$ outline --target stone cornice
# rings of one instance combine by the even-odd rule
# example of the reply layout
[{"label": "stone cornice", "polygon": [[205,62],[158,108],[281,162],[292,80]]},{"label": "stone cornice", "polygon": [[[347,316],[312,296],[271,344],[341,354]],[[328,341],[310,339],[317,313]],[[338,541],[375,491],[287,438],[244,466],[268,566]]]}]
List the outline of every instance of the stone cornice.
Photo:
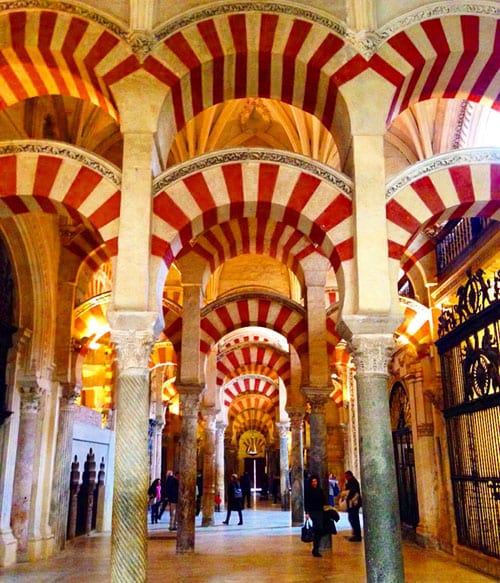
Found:
[{"label": "stone cornice", "polygon": [[77,147],[62,143],[37,140],[18,140],[7,143],[0,142],[0,156],[20,154],[37,154],[50,155],[78,162],[109,180],[119,188],[121,188],[121,173],[119,169],[113,165],[94,155]]},{"label": "stone cornice", "polygon": [[197,172],[219,165],[238,162],[269,162],[294,167],[324,180],[350,198],[352,198],[353,190],[353,184],[347,177],[343,176],[335,170],[323,164],[314,161],[307,157],[284,151],[265,149],[243,148],[245,149],[229,149],[200,156],[185,163],[176,165],[168,170],[155,180],[153,186],[154,196],[175,182]]},{"label": "stone cornice", "polygon": [[500,163],[500,148],[480,147],[482,148],[470,148],[458,150],[437,155],[412,165],[411,168],[399,174],[388,182],[386,186],[386,197],[387,201],[408,185],[425,176],[444,169],[453,167],[474,164],[479,164]]}]

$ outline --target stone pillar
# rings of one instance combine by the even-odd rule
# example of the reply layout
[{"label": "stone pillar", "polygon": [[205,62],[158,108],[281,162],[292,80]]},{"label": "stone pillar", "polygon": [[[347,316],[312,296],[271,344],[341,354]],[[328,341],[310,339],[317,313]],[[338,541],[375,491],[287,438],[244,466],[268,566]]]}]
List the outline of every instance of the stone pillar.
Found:
[{"label": "stone pillar", "polygon": [[206,422],[204,434],[205,445],[204,450],[203,475],[202,512],[202,526],[212,526],[214,523],[214,509],[216,466],[216,417],[215,408],[207,408],[203,411]]},{"label": "stone pillar", "polygon": [[276,423],[279,432],[280,448],[280,488],[282,504],[282,510],[289,510],[289,487],[290,483],[289,476],[288,435],[290,424],[288,423]]},{"label": "stone pillar", "polygon": [[157,417],[155,426],[153,428],[153,446],[150,475],[152,480],[162,477],[161,466],[162,442],[162,438],[164,423],[162,419]]},{"label": "stone pillar", "polygon": [[[146,581],[147,553],[147,498],[146,494],[149,484],[148,435],[149,413],[149,377],[148,360],[153,344],[152,323],[154,319],[154,314],[141,313],[133,314],[107,311],[111,326],[111,337],[117,348],[118,360],[115,467],[111,549],[111,583],[142,583]],[[151,329],[137,329],[147,323],[151,323]]]},{"label": "stone pillar", "polygon": [[72,444],[74,420],[76,408],[75,401],[79,394],[74,383],[61,383],[62,392],[60,397],[59,418],[57,428],[56,451],[52,484],[50,520],[55,540],[56,548],[63,549],[65,545],[67,529],[70,494],[70,477],[72,461]]},{"label": "stone pillar", "polygon": [[404,578],[397,485],[390,424],[389,405],[387,393],[388,367],[393,341],[393,334],[359,334],[352,337],[357,374],[358,410],[360,441],[361,477],[365,542],[365,555],[367,578],[368,583],[403,583]]},{"label": "stone pillar", "polygon": [[328,491],[328,471],[327,448],[327,434],[325,412],[325,408],[329,393],[329,389],[323,389],[311,387],[303,387],[303,391],[311,406],[310,416],[309,414],[310,433],[309,468],[312,474],[316,474],[319,478],[321,486],[326,494]]},{"label": "stone pillar", "polygon": [[215,469],[216,473],[215,482],[215,493],[218,493],[221,499],[221,509],[224,508],[225,502],[225,469],[224,456],[225,434],[225,430],[227,426],[224,422],[216,421],[216,440]]},{"label": "stone pillar", "polygon": [[302,525],[304,521],[304,482],[303,453],[303,427],[304,411],[297,409],[295,410],[287,409],[290,420],[291,436],[291,449],[290,462],[291,486],[292,526]]},{"label": "stone pillar", "polygon": [[181,425],[180,459],[179,468],[180,475],[179,496],[177,507],[177,517],[178,525],[177,530],[176,553],[193,553],[195,544],[195,505],[196,500],[195,493],[196,485],[197,423],[202,387],[198,385],[186,385],[178,384],[180,403]]},{"label": "stone pillar", "polygon": [[404,378],[410,389],[409,393],[412,413],[412,427],[415,461],[417,492],[426,494],[418,496],[419,520],[416,530],[418,540],[425,546],[438,547],[439,501],[439,495],[440,481],[437,469],[439,464],[429,462],[436,459],[435,445],[435,435],[432,411],[432,406],[428,398],[424,393],[424,381],[421,367],[415,363]]},{"label": "stone pillar", "polygon": [[28,534],[31,500],[31,494],[33,482],[33,468],[36,444],[38,443],[37,434],[37,424],[42,390],[35,379],[23,381],[20,390],[21,403],[17,454],[14,478],[14,493],[11,518],[12,531],[18,542],[17,552],[20,559],[25,558],[28,548]]}]

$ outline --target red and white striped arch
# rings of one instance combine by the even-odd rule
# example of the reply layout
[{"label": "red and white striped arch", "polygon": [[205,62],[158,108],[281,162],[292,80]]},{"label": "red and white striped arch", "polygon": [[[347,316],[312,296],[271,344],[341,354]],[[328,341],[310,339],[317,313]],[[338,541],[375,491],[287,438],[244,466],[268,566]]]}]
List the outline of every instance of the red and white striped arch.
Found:
[{"label": "red and white striped arch", "polygon": [[256,344],[246,344],[223,353],[218,356],[217,363],[217,386],[221,386],[226,380],[242,374],[254,374],[267,376],[276,382],[280,377],[286,385],[290,377],[290,363],[288,354],[284,354],[278,351],[270,345]]},{"label": "red and white striped arch", "polygon": [[270,220],[265,216],[259,216],[255,218],[245,218],[229,221],[215,226],[197,239],[192,251],[205,259],[212,273],[228,259],[244,254],[266,254],[281,262],[297,275],[301,273],[300,261],[316,251],[310,240],[291,226],[283,223],[276,223]]},{"label": "red and white striped arch", "polygon": [[[114,118],[118,117],[109,86],[139,68],[140,63],[125,40],[126,32],[109,21],[107,29],[101,24],[67,12],[29,8],[29,10],[20,9],[4,10],[0,16],[0,109],[29,98],[44,95],[55,94],[68,95],[94,103]],[[106,22],[101,17],[100,22]]]},{"label": "red and white striped arch", "polygon": [[182,310],[181,306],[164,298],[162,303],[164,323],[163,334],[172,344],[177,352],[179,352],[181,348],[182,334]]},{"label": "red and white striped arch", "polygon": [[431,319],[432,317],[430,309],[412,299],[406,298],[399,298],[404,306],[404,320],[397,330],[396,335],[400,340],[404,337],[406,343],[411,344],[418,353],[426,349],[433,341],[431,334]]},{"label": "red and white striped arch", "polygon": [[[390,258],[400,262],[411,238],[415,236],[428,221],[441,222],[466,216],[480,216],[500,220],[500,164],[486,162],[469,165],[458,165],[431,172],[414,180],[394,194],[387,202],[386,209],[388,224],[389,252]],[[424,240],[421,248],[412,251],[412,256],[418,260],[425,256],[429,251],[427,241]]]},{"label": "red and white striped arch", "polygon": [[[2,153],[0,149],[0,217],[31,212],[44,212],[68,216],[77,223],[82,223],[98,231],[107,246],[107,256],[115,256],[117,251],[118,224],[121,195],[117,175],[114,181],[83,162],[87,159],[91,162],[91,156],[87,153],[78,160],[57,155],[20,151],[14,154]],[[82,251],[83,255],[90,253],[98,243],[93,237],[89,244],[90,248]]]},{"label": "red and white striped arch", "polygon": [[[254,218],[262,216],[296,230],[309,239],[316,250],[329,258],[336,271],[343,262],[353,258],[352,198],[327,180],[307,172],[296,166],[259,161],[244,160],[236,163],[230,162],[208,167],[202,171],[195,172],[164,187],[154,196],[153,207],[154,212],[152,250],[153,254],[164,259],[169,266],[186,244],[195,241],[197,237],[216,225],[238,218]],[[164,178],[160,177],[157,182],[162,183]]]},{"label": "red and white striped arch", "polygon": [[434,97],[459,98],[482,103],[500,111],[499,89],[500,75],[500,21],[496,18],[473,15],[452,15],[440,18],[426,20],[394,35],[383,44],[369,62],[371,67],[395,86],[395,96],[388,115],[388,124],[395,117],[413,103]]},{"label": "red and white striped arch", "polygon": [[270,328],[286,337],[289,344],[293,345],[299,354],[303,354],[307,348],[307,325],[304,310],[300,305],[287,301],[261,295],[235,299],[227,298],[223,304],[208,305],[208,311],[202,310],[200,349],[202,353],[207,354],[213,345],[230,332],[236,329],[249,326],[258,326]]},{"label": "red and white striped arch", "polygon": [[207,10],[182,28],[172,26],[166,33],[163,41],[144,62],[144,68],[170,88],[171,107],[174,113],[177,131],[182,129],[187,121],[208,107],[226,100],[251,96],[277,99],[296,106],[318,117],[327,128],[331,128],[335,117],[339,86],[353,78],[368,66],[366,61],[358,55],[352,57],[352,46],[348,52],[341,35],[336,33],[333,26],[328,27],[308,19],[311,14],[297,8],[290,14],[250,10],[245,13],[228,13],[227,8],[220,10],[214,7],[210,16]]},{"label": "red and white striped arch", "polygon": [[275,383],[271,379],[260,376],[247,375],[237,377],[231,380],[224,385],[223,392],[223,404],[229,408],[233,400],[243,396],[251,396],[252,393],[257,393],[266,397],[269,399],[269,408],[272,406],[279,406],[279,391]]}]

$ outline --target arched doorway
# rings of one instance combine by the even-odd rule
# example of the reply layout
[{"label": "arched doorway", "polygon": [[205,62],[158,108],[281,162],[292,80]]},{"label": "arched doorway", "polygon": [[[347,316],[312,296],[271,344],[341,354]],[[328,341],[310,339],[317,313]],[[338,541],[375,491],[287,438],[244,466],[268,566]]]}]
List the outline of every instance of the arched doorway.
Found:
[{"label": "arched doorway", "polygon": [[396,383],[391,390],[390,399],[390,406],[391,424],[396,470],[401,521],[403,525],[415,528],[419,521],[418,501],[416,483],[413,441],[411,425],[410,403],[404,386],[400,383]]},{"label": "arched doorway", "polygon": [[12,347],[12,336],[17,329],[12,325],[13,315],[13,291],[14,289],[11,264],[6,249],[2,240],[0,238],[0,427],[11,414],[7,407],[7,358],[9,349]]}]

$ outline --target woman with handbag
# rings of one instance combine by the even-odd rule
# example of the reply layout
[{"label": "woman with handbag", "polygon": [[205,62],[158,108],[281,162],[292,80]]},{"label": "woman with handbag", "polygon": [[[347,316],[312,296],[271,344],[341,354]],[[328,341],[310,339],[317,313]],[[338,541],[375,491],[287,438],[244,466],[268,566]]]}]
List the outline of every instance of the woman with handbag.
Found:
[{"label": "woman with handbag", "polygon": [[314,533],[312,555],[315,557],[321,557],[319,550],[320,541],[323,534],[323,508],[325,504],[325,498],[323,490],[319,485],[318,479],[316,476],[312,476],[310,481],[305,490],[304,503],[306,520],[310,518],[312,520]]}]

